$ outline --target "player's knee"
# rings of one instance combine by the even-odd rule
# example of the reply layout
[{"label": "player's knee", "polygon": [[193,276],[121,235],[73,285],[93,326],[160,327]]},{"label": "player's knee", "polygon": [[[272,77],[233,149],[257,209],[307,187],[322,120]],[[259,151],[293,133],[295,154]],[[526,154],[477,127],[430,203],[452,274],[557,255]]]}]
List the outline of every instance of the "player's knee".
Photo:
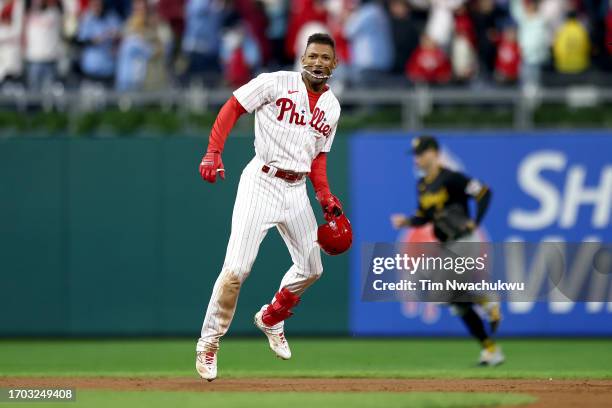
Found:
[{"label": "player's knee", "polygon": [[311,283],[313,283],[319,279],[322,275],[323,271],[323,267],[321,266],[317,266],[313,268],[311,268],[310,273],[308,279]]},{"label": "player's knee", "polygon": [[305,267],[301,267],[297,265],[294,265],[295,270],[296,280],[300,282],[300,287],[308,287],[318,280],[322,276],[323,269],[321,265],[312,264],[314,265],[308,265]]},{"label": "player's knee", "polygon": [[320,251],[317,250],[313,252],[312,256],[310,256],[306,270],[309,277],[310,275],[313,282],[319,279],[322,275],[323,271],[323,267],[320,255]]},{"label": "player's knee", "polygon": [[316,279],[318,279],[322,276],[323,272],[323,266],[321,265],[315,269],[315,273]]},{"label": "player's knee", "polygon": [[251,270],[243,267],[224,267],[221,273],[221,275],[224,281],[233,282],[240,284],[247,278]]}]

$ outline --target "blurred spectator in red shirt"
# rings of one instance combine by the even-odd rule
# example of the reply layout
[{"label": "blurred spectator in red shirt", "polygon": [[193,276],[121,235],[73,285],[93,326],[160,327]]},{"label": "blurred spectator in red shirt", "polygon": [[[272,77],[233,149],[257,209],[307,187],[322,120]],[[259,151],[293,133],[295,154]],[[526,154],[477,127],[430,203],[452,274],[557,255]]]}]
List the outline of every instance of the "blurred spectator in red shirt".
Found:
[{"label": "blurred spectator in red shirt", "polygon": [[411,56],[406,65],[405,73],[411,81],[417,83],[446,83],[450,81],[451,77],[451,65],[446,55],[440,47],[427,35],[425,33],[421,37],[420,44]]},{"label": "blurred spectator in red shirt", "polygon": [[296,42],[299,33],[304,25],[311,22],[318,22],[325,24],[327,17],[327,12],[324,0],[291,0],[290,3],[289,14],[286,37],[285,40],[285,50],[287,57],[293,60],[296,56]]},{"label": "blurred spectator in red shirt", "polygon": [[222,38],[221,53],[221,57],[224,67],[224,80],[233,88],[239,87],[246,83],[253,77],[253,73],[257,70],[262,63],[262,57],[257,40],[250,32],[249,26],[241,24],[240,21],[236,21],[232,26],[227,28]]},{"label": "blurred spectator in red shirt", "polygon": [[497,51],[497,55],[495,65],[495,77],[498,82],[503,83],[515,83],[518,79],[521,60],[520,49],[517,39],[517,33],[516,28],[512,25],[507,25],[504,30]]},{"label": "blurred spectator in red shirt", "polygon": [[244,22],[248,27],[248,32],[250,36],[256,40],[263,60],[262,62],[266,64],[271,60],[272,52],[270,42],[266,35],[266,31],[268,27],[268,20],[264,6],[259,0],[234,0],[234,7]]},{"label": "blurred spectator in red shirt", "polygon": [[327,0],[326,3],[327,16],[326,25],[331,35],[335,42],[336,55],[339,61],[344,64],[348,64],[351,60],[350,53],[350,45],[343,32],[344,24],[350,13],[354,0]]},{"label": "blurred spectator in red shirt", "polygon": [[466,37],[475,48],[477,44],[475,28],[474,23],[471,17],[468,12],[467,6],[463,4],[455,11],[454,20],[454,29],[456,34],[460,34]]}]

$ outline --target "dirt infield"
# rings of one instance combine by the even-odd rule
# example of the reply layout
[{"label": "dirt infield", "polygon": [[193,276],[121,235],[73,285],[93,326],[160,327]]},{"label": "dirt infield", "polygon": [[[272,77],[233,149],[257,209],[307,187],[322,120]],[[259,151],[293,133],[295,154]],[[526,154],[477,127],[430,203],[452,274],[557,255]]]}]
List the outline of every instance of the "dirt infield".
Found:
[{"label": "dirt infield", "polygon": [[537,397],[538,401],[528,407],[603,407],[612,405],[612,380],[519,380],[445,379],[441,380],[421,379],[327,379],[283,378],[219,379],[210,383],[201,380],[189,378],[74,377],[62,377],[24,378],[0,377],[0,387],[70,387],[78,390],[90,389],[103,390],[142,391],[153,390],[162,391],[233,392],[247,391],[256,392],[397,392],[424,391],[461,392],[492,392],[528,394]]}]

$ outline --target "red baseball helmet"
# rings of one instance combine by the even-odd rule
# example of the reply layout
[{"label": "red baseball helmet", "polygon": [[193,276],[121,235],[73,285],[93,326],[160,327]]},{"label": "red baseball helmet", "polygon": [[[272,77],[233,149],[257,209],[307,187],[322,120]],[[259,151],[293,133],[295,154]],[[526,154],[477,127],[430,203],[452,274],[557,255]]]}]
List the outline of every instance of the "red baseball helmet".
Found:
[{"label": "red baseball helmet", "polygon": [[317,242],[323,251],[330,255],[338,255],[348,250],[352,243],[352,230],[350,222],[344,214],[341,214],[337,216],[333,216],[329,222],[318,227],[317,236]]}]

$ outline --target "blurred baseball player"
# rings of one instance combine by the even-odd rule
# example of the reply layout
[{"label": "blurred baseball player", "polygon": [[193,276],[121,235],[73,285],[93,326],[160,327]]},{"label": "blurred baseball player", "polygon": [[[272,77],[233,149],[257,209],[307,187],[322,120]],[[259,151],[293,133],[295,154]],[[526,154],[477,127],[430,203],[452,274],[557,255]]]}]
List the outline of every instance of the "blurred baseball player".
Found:
[{"label": "blurred baseball player", "polygon": [[255,114],[255,156],[242,172],[233,211],[231,233],[222,270],[214,286],[196,349],[196,369],[202,378],[212,381],[217,375],[217,354],[220,339],[227,331],[234,314],[241,285],[249,274],[261,243],[270,228],[276,227],[288,247],[293,264],[283,277],[279,289],[270,303],[263,306],[254,316],[255,324],[268,338],[270,347],[280,359],[290,359],[291,352],[284,334],[284,320],[292,315],[292,308],[297,305],[303,292],[321,276],[323,268],[317,238],[317,223],[307,195],[305,179],[309,176],[326,218],[337,232],[336,217],[343,217],[341,202],[331,193],[327,177],[326,153],[330,151],[340,116],[340,104],[326,83],[337,65],[334,40],[328,34],[315,34],[309,37],[302,59],[302,72],[278,72],[262,74],[236,90],[219,112],[210,135],[208,149],[200,164],[200,173],[204,180],[214,184],[217,176],[226,177],[221,157],[225,141],[239,116],[246,112]]},{"label": "blurred baseball player", "polygon": [[[442,242],[456,241],[469,242],[479,242],[475,230],[482,220],[488,208],[491,197],[491,191],[485,184],[464,174],[442,167],[439,160],[439,145],[436,139],[430,136],[421,136],[413,140],[413,152],[417,166],[425,175],[418,180],[418,207],[415,215],[408,217],[402,214],[392,214],[391,224],[396,228],[419,226],[432,222],[435,238]],[[488,333],[482,319],[475,309],[476,303],[471,302],[451,303],[452,308],[461,318],[472,336],[478,340],[482,347],[479,359],[481,365],[497,365],[502,363],[505,358],[500,347],[496,345],[491,337],[497,329],[501,319],[498,302],[482,301],[481,305],[488,315],[490,326]],[[472,220],[469,216],[468,202],[470,198],[475,199],[477,206],[476,218]]]}]

